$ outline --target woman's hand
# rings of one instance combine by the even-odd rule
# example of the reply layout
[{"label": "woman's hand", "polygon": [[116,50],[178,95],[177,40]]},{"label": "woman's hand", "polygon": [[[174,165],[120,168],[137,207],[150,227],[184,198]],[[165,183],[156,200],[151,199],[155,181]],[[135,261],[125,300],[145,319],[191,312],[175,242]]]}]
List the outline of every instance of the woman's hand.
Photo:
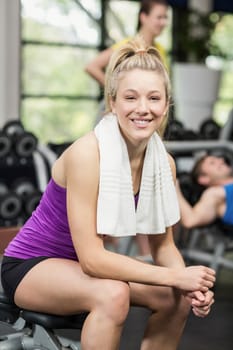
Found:
[{"label": "woman's hand", "polygon": [[184,268],[177,270],[176,269],[175,275],[176,281],[174,286],[178,288],[187,291],[199,291],[205,293],[211,288],[213,287],[215,280],[215,271],[212,269],[208,267],[202,266],[192,266]]},{"label": "woman's hand", "polygon": [[206,317],[209,313],[211,309],[211,307],[214,302],[214,293],[211,291],[209,290],[205,293],[198,291],[194,292],[190,292],[186,293],[186,297],[190,300],[191,307],[194,314],[199,317]]}]

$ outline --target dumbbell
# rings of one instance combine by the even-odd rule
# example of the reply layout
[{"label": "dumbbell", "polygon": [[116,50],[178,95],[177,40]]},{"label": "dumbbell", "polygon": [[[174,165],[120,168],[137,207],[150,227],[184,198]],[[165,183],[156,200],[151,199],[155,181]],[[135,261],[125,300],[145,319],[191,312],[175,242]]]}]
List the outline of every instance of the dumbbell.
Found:
[{"label": "dumbbell", "polygon": [[11,139],[5,132],[1,131],[0,132],[0,158],[3,158],[7,156],[10,152],[12,146],[12,142]]},{"label": "dumbbell", "polygon": [[0,197],[1,197],[7,193],[8,191],[8,187],[4,181],[5,180],[0,179]]},{"label": "dumbbell", "polygon": [[174,120],[169,121],[167,126],[165,132],[164,138],[167,140],[172,141],[183,140],[184,134],[184,128],[183,123],[177,120],[173,119]]},{"label": "dumbbell", "polygon": [[11,187],[14,192],[21,197],[25,197],[26,195],[30,194],[34,191],[35,187],[33,183],[32,183],[30,179],[23,177],[21,178],[19,178],[14,181]]},{"label": "dumbbell", "polygon": [[24,210],[27,217],[31,215],[32,213],[36,208],[40,200],[42,194],[39,190],[35,188],[34,184],[29,180],[31,179],[23,178],[19,178],[13,183],[12,188],[14,192],[22,198]]},{"label": "dumbbell", "polygon": [[6,134],[10,136],[16,136],[23,133],[24,132],[24,128],[22,124],[19,120],[11,120],[4,125],[3,129]]},{"label": "dumbbell", "polygon": [[13,147],[16,154],[20,157],[27,157],[31,156],[35,149],[36,149],[38,141],[34,134],[30,132],[25,131],[20,121],[11,121],[7,123],[6,123],[4,127],[3,126],[3,131],[12,139]]},{"label": "dumbbell", "polygon": [[20,197],[15,193],[11,191],[9,191],[8,186],[1,179],[0,184],[0,218],[4,220],[11,220],[15,219],[19,217],[22,210],[22,201]]},{"label": "dumbbell", "polygon": [[183,136],[183,140],[192,141],[198,140],[198,136],[196,132],[194,130],[190,129],[184,129],[183,131],[182,138]]},{"label": "dumbbell", "polygon": [[210,140],[214,140],[219,138],[219,136],[221,128],[213,119],[207,119],[201,124],[200,129],[200,137],[201,139]]}]

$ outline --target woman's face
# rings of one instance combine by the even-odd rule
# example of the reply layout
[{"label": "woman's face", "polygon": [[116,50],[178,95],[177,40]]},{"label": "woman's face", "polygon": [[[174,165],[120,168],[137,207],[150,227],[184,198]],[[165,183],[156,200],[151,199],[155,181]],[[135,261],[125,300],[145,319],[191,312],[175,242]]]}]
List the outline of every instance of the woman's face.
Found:
[{"label": "woman's face", "polygon": [[[226,163],[224,159],[221,157],[212,156],[210,155],[205,158],[202,163],[201,170],[204,175],[200,175],[199,178],[201,179],[200,182],[201,184],[208,185],[218,184],[221,180],[228,178],[233,175],[232,174],[232,167]],[[205,180],[209,183],[203,183],[203,179],[207,179]]]},{"label": "woman's face", "polygon": [[139,143],[143,141],[147,141],[152,134],[157,130],[158,130],[166,114],[168,105],[166,98],[165,85],[162,77],[156,72],[138,69],[134,69],[130,71],[120,73],[117,92],[115,101],[112,101],[112,112],[117,115],[121,131],[124,137],[134,144]]},{"label": "woman's face", "polygon": [[157,4],[152,7],[150,12],[148,13],[150,14],[142,13],[140,16],[141,26],[143,30],[147,30],[154,36],[159,36],[167,24],[168,20],[168,7],[161,4]]}]

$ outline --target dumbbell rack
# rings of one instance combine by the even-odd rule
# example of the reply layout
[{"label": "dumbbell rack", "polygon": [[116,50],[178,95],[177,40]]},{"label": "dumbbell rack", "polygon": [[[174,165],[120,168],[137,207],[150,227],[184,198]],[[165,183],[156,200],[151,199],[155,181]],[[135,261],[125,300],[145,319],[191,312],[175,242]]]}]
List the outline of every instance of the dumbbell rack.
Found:
[{"label": "dumbbell rack", "polygon": [[22,125],[19,121],[11,121],[6,124],[0,132],[0,166],[1,170],[0,177],[0,227],[4,227],[21,226],[30,215],[40,198],[45,189],[50,177],[50,172],[51,166],[56,158],[52,152],[39,144],[35,136],[31,133],[25,131]]}]

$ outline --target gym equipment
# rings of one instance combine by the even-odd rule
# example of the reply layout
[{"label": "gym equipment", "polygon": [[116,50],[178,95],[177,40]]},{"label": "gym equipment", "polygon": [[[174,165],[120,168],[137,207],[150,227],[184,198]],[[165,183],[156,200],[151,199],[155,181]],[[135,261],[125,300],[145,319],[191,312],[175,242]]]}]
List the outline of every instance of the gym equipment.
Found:
[{"label": "gym equipment", "polygon": [[74,329],[78,332],[81,330],[88,313],[82,313],[70,316],[58,316],[21,309],[11,302],[2,290],[0,293],[0,320],[6,329],[6,333],[0,337],[0,350],[7,350],[63,350],[67,349],[74,350],[80,350],[80,342],[66,338],[58,334],[57,330],[62,329]]},{"label": "gym equipment", "polygon": [[199,263],[203,263],[207,264],[216,271],[217,275],[222,267],[230,269],[233,269],[233,260],[229,257],[226,256],[226,253],[233,250],[233,226],[223,224],[217,219],[213,224],[203,227],[195,228],[190,230],[186,233],[190,238],[186,246],[181,251],[184,258],[189,262],[195,261]]},{"label": "gym equipment", "polygon": [[173,119],[172,120],[168,122],[164,135],[164,138],[167,140],[173,141],[178,140],[182,140],[183,138],[184,132],[184,128],[183,123],[177,120]]},{"label": "gym equipment", "polygon": [[199,135],[193,130],[189,129],[184,129],[183,132],[182,136],[182,140],[192,140],[194,141],[199,139]]},{"label": "gym equipment", "polygon": [[[26,219],[30,216],[32,212],[35,208],[39,201],[41,196],[45,189],[50,177],[50,170],[44,157],[39,151],[35,150],[32,156],[24,158],[17,158],[11,155],[4,159],[0,159],[1,176],[0,187],[0,226],[7,226],[22,225]],[[10,190],[6,194],[6,186]]]},{"label": "gym equipment", "polygon": [[35,189],[34,184],[29,180],[31,179],[25,178],[17,178],[15,182],[12,185],[12,190],[17,194],[22,197],[23,197],[28,194],[31,194]]},{"label": "gym equipment", "polygon": [[5,133],[1,131],[0,132],[0,158],[6,157],[10,152],[12,144],[11,138]]},{"label": "gym equipment", "polygon": [[172,141],[194,140],[198,140],[199,138],[199,136],[194,130],[190,129],[186,129],[181,121],[174,119],[170,121],[169,121],[165,131],[164,138],[165,140]]},{"label": "gym equipment", "polygon": [[24,128],[22,124],[19,120],[11,120],[4,125],[3,130],[7,135],[12,136],[20,135],[24,132]]},{"label": "gym equipment", "polygon": [[29,132],[25,132],[21,135],[19,135],[15,138],[14,143],[14,147],[16,154],[20,157],[26,157],[31,156],[34,151],[36,150],[37,144],[37,139],[34,134],[33,134]]},{"label": "gym equipment", "polygon": [[[0,167],[1,171],[0,188],[0,226],[9,226],[22,225],[35,209],[46,187],[51,175],[51,168],[57,156],[48,146],[39,144],[36,137],[31,133],[25,131],[21,122],[17,120],[12,120],[5,124],[0,134]],[[6,188],[9,189],[6,194]]]},{"label": "gym equipment", "polygon": [[232,142],[225,140],[219,140],[221,139],[213,141],[214,140],[209,140],[203,141],[205,140],[193,141],[184,141],[180,142],[176,141],[165,141],[165,145],[168,151],[175,156],[178,156],[184,154],[189,155],[189,156],[193,154],[194,156],[199,152],[217,151],[221,150],[223,152],[228,151],[232,153],[233,153],[233,142]]},{"label": "gym equipment", "polygon": [[200,127],[200,137],[201,139],[212,140],[216,140],[219,138],[221,127],[212,119],[208,119],[204,121],[203,122]]},{"label": "gym equipment", "polygon": [[0,180],[0,197],[4,195],[8,192],[8,188],[5,182],[1,179]]},{"label": "gym equipment", "polygon": [[[10,191],[8,187],[4,181],[0,179],[0,226],[4,224],[4,226],[10,224],[10,222],[19,218],[22,208],[22,202],[20,197],[14,193]],[[15,224],[19,224],[17,223],[15,222]]]},{"label": "gym equipment", "polygon": [[12,220],[18,218],[22,209],[22,201],[20,197],[15,193],[9,191],[9,192],[6,193],[0,196],[0,218],[6,221]]},{"label": "gym equipment", "polygon": [[35,149],[36,149],[38,141],[34,134],[31,133],[24,130],[24,128],[20,121],[18,121],[14,120],[14,121],[7,122],[3,128],[3,132],[9,137],[11,138],[13,148],[17,156],[22,157],[26,157],[31,156]]},{"label": "gym equipment", "polygon": [[42,194],[39,190],[35,190],[31,193],[27,193],[29,194],[25,195],[24,202],[24,209],[27,217],[29,217],[36,208],[39,203],[39,202],[41,198]]},{"label": "gym equipment", "polygon": [[12,187],[13,191],[18,195],[19,195],[23,202],[23,206],[25,214],[26,214],[26,218],[28,218],[36,208],[40,200],[42,193],[42,192],[35,188],[34,184],[27,178],[19,178],[13,183]]},{"label": "gym equipment", "polygon": [[222,140],[228,140],[233,141],[233,107],[229,113],[228,119],[224,126],[222,128],[220,132],[219,138]]}]

